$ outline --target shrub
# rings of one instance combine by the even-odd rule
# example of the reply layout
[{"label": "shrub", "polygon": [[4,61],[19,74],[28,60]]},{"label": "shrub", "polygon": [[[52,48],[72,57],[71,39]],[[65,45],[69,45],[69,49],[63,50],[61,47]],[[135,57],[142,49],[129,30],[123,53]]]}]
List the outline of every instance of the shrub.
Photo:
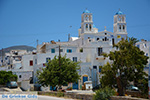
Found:
[{"label": "shrub", "polygon": [[59,91],[57,94],[58,97],[64,97],[64,93]]},{"label": "shrub", "polygon": [[110,96],[111,96],[115,95],[115,91],[112,89],[108,87],[104,87],[106,88],[102,88],[96,91],[96,94],[94,96],[94,100],[109,100]]}]

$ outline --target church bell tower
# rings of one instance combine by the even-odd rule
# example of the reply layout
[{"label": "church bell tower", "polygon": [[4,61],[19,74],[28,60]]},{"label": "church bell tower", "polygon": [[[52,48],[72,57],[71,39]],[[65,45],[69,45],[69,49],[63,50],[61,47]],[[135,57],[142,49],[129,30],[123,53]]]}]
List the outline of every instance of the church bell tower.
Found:
[{"label": "church bell tower", "polygon": [[114,34],[116,37],[116,43],[120,41],[123,37],[125,40],[127,36],[127,32],[126,21],[126,17],[120,10],[119,8],[119,10],[114,16],[114,22],[113,26]]},{"label": "church bell tower", "polygon": [[93,31],[93,24],[92,13],[89,13],[91,12],[86,9],[83,13],[82,15],[81,26],[81,34],[84,33],[92,33]]}]

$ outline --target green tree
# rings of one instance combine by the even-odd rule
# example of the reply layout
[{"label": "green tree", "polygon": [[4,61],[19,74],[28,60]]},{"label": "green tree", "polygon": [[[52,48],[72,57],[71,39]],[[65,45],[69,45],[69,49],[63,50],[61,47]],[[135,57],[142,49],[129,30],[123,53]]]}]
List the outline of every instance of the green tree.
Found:
[{"label": "green tree", "polygon": [[113,87],[117,86],[118,88],[119,95],[124,95],[125,93],[126,86],[130,83],[128,82],[134,82],[134,84],[138,83],[138,80],[148,75],[143,71],[144,67],[147,63],[148,57],[144,55],[144,52],[139,49],[139,48],[135,46],[135,44],[137,41],[137,39],[133,38],[129,38],[125,40],[123,38],[118,44],[114,45],[114,48],[116,48],[116,51],[112,52],[106,55],[105,53],[105,57],[109,57],[110,60],[114,62],[111,64],[107,63],[107,64],[103,66],[102,70],[102,74],[104,75],[101,80],[101,82],[103,85],[104,86],[109,86]]},{"label": "green tree", "polygon": [[17,75],[15,75],[11,72],[13,71],[7,71],[9,72],[5,71],[0,71],[0,84],[3,85],[7,85],[5,84],[9,81],[17,81]]},{"label": "green tree", "polygon": [[39,71],[37,72],[38,82],[40,84],[43,86],[47,86],[49,85],[54,87],[57,86],[61,87],[63,85],[73,82],[77,82],[77,80],[78,80],[80,76],[79,77],[78,71],[80,67],[78,62],[74,62],[72,61],[68,58],[65,57],[67,56],[60,57],[60,59],[59,61],[59,57],[56,57],[56,56],[51,60],[50,60],[46,66],[46,68],[43,68],[41,72]]}]

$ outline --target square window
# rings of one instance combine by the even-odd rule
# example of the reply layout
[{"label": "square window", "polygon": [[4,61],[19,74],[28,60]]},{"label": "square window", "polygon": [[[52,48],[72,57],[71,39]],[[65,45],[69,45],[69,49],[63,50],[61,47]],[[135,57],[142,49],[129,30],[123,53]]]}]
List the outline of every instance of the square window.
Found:
[{"label": "square window", "polygon": [[101,72],[101,68],[99,68],[99,72]]},{"label": "square window", "polygon": [[73,57],[73,61],[76,62],[77,62],[77,57]]},{"label": "square window", "polygon": [[53,49],[55,48],[51,49],[51,53],[55,53],[55,49]]},{"label": "square window", "polygon": [[35,59],[35,64],[37,64],[37,59]]},{"label": "square window", "polygon": [[97,69],[97,66],[93,66],[93,69]]},{"label": "square window", "polygon": [[60,49],[60,52],[63,52],[63,49]]},{"label": "square window", "polygon": [[19,75],[19,79],[20,78],[23,76]]},{"label": "square window", "polygon": [[33,60],[30,60],[30,66],[33,66]]},{"label": "square window", "polygon": [[103,52],[103,48],[98,48],[98,56],[101,56]]},{"label": "square window", "polygon": [[47,59],[46,57],[46,63],[47,63],[52,59],[48,57]]},{"label": "square window", "polygon": [[72,53],[72,49],[67,49],[67,53]]},{"label": "square window", "polygon": [[137,45],[138,48],[140,48],[140,45]]}]

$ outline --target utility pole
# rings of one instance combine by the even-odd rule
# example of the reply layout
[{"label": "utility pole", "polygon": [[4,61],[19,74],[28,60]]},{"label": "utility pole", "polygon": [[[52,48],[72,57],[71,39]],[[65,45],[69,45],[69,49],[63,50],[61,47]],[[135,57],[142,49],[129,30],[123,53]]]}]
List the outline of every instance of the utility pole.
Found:
[{"label": "utility pole", "polygon": [[[60,47],[60,43],[59,45],[59,72],[60,70],[59,79],[59,83],[60,85],[61,73],[61,56]],[[61,87],[62,86],[59,86],[59,90]]]},{"label": "utility pole", "polygon": [[1,52],[2,54],[2,67],[4,65],[3,61],[4,63],[3,54],[3,47]]},{"label": "utility pole", "polygon": [[38,48],[39,50],[38,45],[38,39],[36,40],[37,44],[37,54],[39,51]]},{"label": "utility pole", "polygon": [[61,60],[60,62],[61,58],[61,54],[60,49],[60,44],[59,47],[59,68],[61,68]]},{"label": "utility pole", "polygon": [[[68,35],[68,42],[70,39],[70,35],[71,31]],[[70,32],[72,27],[73,26],[70,26]]]}]

